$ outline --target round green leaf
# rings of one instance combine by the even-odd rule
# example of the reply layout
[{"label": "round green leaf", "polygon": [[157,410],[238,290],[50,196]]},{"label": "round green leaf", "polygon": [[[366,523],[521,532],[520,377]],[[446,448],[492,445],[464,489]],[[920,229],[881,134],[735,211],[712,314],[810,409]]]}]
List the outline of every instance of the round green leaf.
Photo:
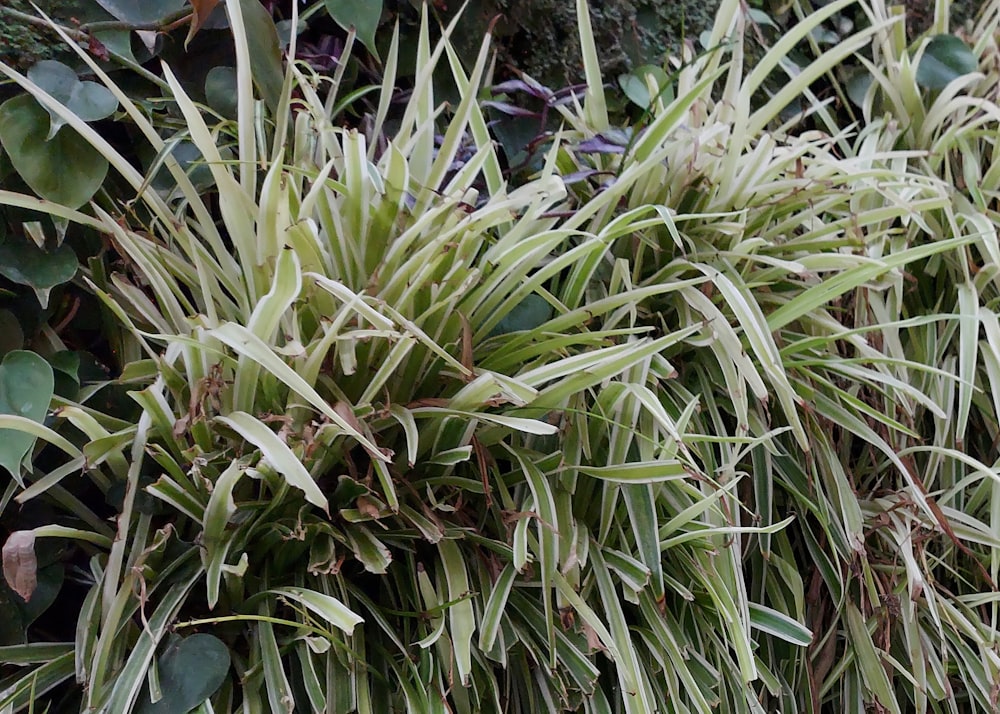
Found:
[{"label": "round green leaf", "polygon": [[[63,63],[53,60],[46,60],[36,63],[28,72],[28,77],[84,121],[97,121],[111,115],[117,109],[118,103],[113,94],[105,87],[94,82],[81,82],[74,71]],[[66,121],[54,111],[47,110],[50,117],[50,129],[46,140],[52,139]]]},{"label": "round green leaf", "polygon": [[225,644],[215,636],[203,632],[186,638],[175,638],[170,641],[165,651],[157,660],[162,697],[154,704],[150,699],[148,687],[144,689],[135,709],[136,714],[186,714],[209,698],[223,683],[230,667],[230,654]]},{"label": "round green leaf", "polygon": [[[18,350],[7,354],[0,365],[0,414],[20,416],[39,423],[43,422],[53,396],[54,378],[51,366],[40,356],[34,352]],[[11,429],[0,429],[0,466],[8,470],[14,478],[20,482],[21,462],[34,444],[35,437],[27,433]]]},{"label": "round green leaf", "polygon": [[64,104],[70,96],[73,88],[79,81],[77,74],[73,69],[61,62],[54,60],[45,60],[37,63],[30,68],[27,73],[28,78],[55,98]]},{"label": "round green leaf", "polygon": [[65,243],[51,252],[40,249],[30,241],[9,239],[0,244],[0,274],[15,283],[31,287],[35,292],[43,308],[47,307],[49,293],[53,287],[67,282],[73,278],[78,267],[78,261],[74,251]]},{"label": "round green leaf", "polygon": [[118,103],[113,94],[104,86],[92,81],[81,81],[74,86],[69,100],[65,105],[84,121],[97,121],[113,114],[117,108]]},{"label": "round green leaf", "polygon": [[967,44],[956,36],[944,34],[933,37],[928,44],[920,60],[916,74],[916,81],[922,87],[933,90],[941,90],[955,79],[963,75],[976,71],[978,64],[977,58]]},{"label": "round green leaf", "polygon": [[631,73],[620,75],[619,80],[619,85],[628,98],[635,104],[644,110],[649,108],[652,99],[648,85],[648,78],[652,77],[654,83],[663,99],[668,102],[672,99],[672,91],[670,78],[661,67],[654,65],[647,65],[635,69]]},{"label": "round green leaf", "polygon": [[87,202],[102,185],[108,170],[108,162],[99,152],[72,130],[63,131],[47,141],[48,114],[30,95],[23,94],[8,100],[0,106],[0,140],[14,167],[29,186],[41,197],[72,208],[77,208]]}]

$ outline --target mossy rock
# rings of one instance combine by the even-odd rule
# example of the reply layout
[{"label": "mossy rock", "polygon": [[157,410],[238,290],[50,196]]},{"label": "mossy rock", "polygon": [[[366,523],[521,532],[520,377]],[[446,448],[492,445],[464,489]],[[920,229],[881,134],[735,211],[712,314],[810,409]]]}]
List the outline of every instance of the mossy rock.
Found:
[{"label": "mossy rock", "polygon": [[[911,39],[917,37],[930,28],[934,21],[935,0],[901,0],[906,9],[907,17],[906,23],[908,35]],[[950,30],[954,31],[973,21],[983,4],[980,0],[953,0],[950,6]]]},{"label": "mossy rock", "polygon": [[[46,59],[64,59],[72,56],[72,51],[65,47],[61,38],[54,32],[42,26],[6,14],[0,17],[0,61],[21,71],[25,70],[36,62]],[[34,17],[38,16],[32,4],[38,6],[46,15],[66,21],[74,16],[79,7],[77,0],[37,0],[33,3],[28,0],[2,0],[3,9],[13,10]]]},{"label": "mossy rock", "polygon": [[[575,2],[571,0],[471,0],[452,39],[464,57],[475,56],[480,38],[495,19],[494,34],[502,75],[509,68],[515,68],[554,88],[582,81],[583,71]],[[591,22],[602,67],[607,76],[614,76],[642,64],[662,62],[665,53],[676,53],[684,39],[696,41],[701,32],[712,27],[721,0],[590,0]],[[457,9],[458,2],[449,4],[443,15],[450,18]]]}]

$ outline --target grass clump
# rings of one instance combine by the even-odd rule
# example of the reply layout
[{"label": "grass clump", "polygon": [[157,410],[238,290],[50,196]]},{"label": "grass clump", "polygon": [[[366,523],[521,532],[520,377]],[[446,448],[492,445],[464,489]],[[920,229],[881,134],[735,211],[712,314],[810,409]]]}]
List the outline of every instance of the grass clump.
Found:
[{"label": "grass clump", "polygon": [[[54,213],[104,233],[122,262],[114,272],[95,262],[84,278],[115,319],[122,378],[140,412],[133,422],[79,400],[58,399],[52,429],[12,417],[2,423],[40,437],[46,452],[9,497],[57,504],[57,521],[32,533],[73,541],[86,591],[72,641],[7,647],[0,707],[19,712],[44,701],[68,710],[145,713],[177,697],[198,711],[719,712],[822,711],[956,711],[989,706],[992,684],[995,471],[983,434],[996,432],[995,251],[989,170],[973,174],[965,162],[990,156],[989,101],[955,99],[972,77],[920,102],[941,102],[902,132],[867,104],[865,126],[840,127],[834,109],[811,93],[842,61],[888,41],[900,20],[872,8],[872,23],[773,87],[787,53],[850,2],[841,0],[803,17],[755,66],[743,69],[743,5],[723,1],[705,54],[676,62],[668,90],[649,74],[650,110],[636,127],[612,127],[586,0],[577,1],[587,88],[556,108],[563,126],[547,140],[537,174],[509,186],[477,96],[490,79],[488,39],[468,73],[446,38],[433,47],[423,18],[413,90],[401,105],[393,102],[398,39],[390,50],[377,109],[353,130],[332,124],[342,74],[327,80],[291,63],[274,115],[256,98],[240,3],[228,3],[239,64],[236,120],[224,120],[194,102],[165,67],[182,133],[166,135],[91,61],[174,182],[161,192],[93,129],[10,67],[2,70],[100,150],[130,191],[118,201],[71,211],[8,191],[0,201]],[[169,151],[181,137],[195,145],[211,175],[212,193],[199,191]],[[903,91],[908,55],[872,60],[885,92]],[[433,73],[446,65],[463,99],[449,108],[435,102]],[[93,497],[124,492],[112,529],[94,513]],[[953,165],[975,180],[982,198],[966,199],[948,180]],[[809,97],[811,131],[782,113],[799,96]]]}]

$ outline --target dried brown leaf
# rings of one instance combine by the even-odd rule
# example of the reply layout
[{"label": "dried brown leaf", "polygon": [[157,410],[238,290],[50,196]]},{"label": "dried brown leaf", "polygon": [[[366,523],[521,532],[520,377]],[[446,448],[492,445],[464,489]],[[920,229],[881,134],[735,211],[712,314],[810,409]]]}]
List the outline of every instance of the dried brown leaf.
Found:
[{"label": "dried brown leaf", "polygon": [[8,585],[26,602],[30,600],[37,586],[37,561],[34,549],[35,531],[14,531],[8,538],[2,549],[3,569],[5,579]]},{"label": "dried brown leaf", "polygon": [[199,30],[207,20],[209,16],[218,4],[220,0],[189,0],[193,10],[189,31],[184,45],[187,46]]}]

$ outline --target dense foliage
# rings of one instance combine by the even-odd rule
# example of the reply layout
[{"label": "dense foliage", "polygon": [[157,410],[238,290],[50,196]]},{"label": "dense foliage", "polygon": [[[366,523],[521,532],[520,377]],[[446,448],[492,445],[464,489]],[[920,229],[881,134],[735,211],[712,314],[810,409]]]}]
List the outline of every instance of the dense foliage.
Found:
[{"label": "dense foliage", "polygon": [[353,3],[328,1],[321,7],[348,29],[344,43],[301,53],[297,5],[288,8],[287,39],[261,3],[193,3],[192,43],[209,31],[232,39],[232,65],[194,81],[184,62],[121,56],[114,72],[72,28],[52,26],[78,59],[0,68],[10,81],[0,115],[1,274],[9,281],[0,337],[0,437],[5,621],[0,624],[0,711],[191,712],[991,712],[1000,688],[996,584],[1000,562],[997,432],[1000,427],[1000,242],[997,235],[1000,3],[990,2],[959,34],[949,34],[948,3],[940,3],[925,35],[908,39],[903,15],[878,0],[837,0],[811,10],[795,2],[780,26],[761,8],[724,0],[710,30],[659,63],[606,77],[586,0],[575,2],[584,84],[553,89],[524,74],[497,78],[487,35],[472,56],[459,52],[425,6],[411,41],[402,22],[382,44],[373,24],[343,21]]}]

